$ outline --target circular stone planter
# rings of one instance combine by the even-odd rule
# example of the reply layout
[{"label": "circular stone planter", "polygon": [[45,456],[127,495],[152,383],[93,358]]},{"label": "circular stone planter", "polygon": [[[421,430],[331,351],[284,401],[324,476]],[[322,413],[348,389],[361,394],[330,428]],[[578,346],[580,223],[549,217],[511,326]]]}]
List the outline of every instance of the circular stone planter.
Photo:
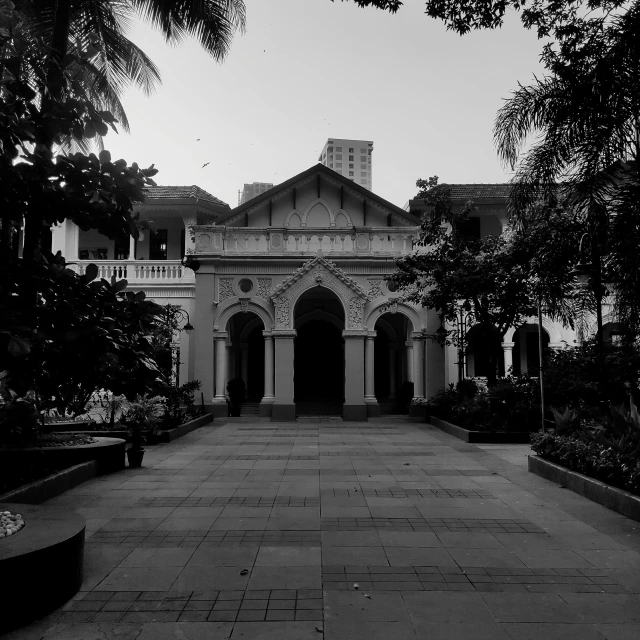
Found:
[{"label": "circular stone planter", "polygon": [[39,458],[48,465],[63,468],[94,460],[98,463],[98,474],[109,473],[123,469],[125,465],[125,439],[99,437],[95,443],[69,446],[0,449],[0,467],[4,459],[10,457],[13,464],[21,457],[32,460],[34,456]]},{"label": "circular stone planter", "polygon": [[0,600],[2,607],[0,618],[0,634],[33,621],[65,603],[78,591],[82,583],[82,578],[85,526],[85,519],[73,511],[57,508],[23,504],[1,503],[0,510],[7,510],[22,514],[26,524],[17,534],[0,540]]}]

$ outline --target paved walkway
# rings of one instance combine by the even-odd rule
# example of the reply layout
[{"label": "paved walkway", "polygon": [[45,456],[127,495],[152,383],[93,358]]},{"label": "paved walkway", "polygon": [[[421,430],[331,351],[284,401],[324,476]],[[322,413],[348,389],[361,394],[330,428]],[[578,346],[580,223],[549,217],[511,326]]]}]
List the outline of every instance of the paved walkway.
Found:
[{"label": "paved walkway", "polygon": [[527,640],[531,639],[636,640],[640,637],[640,525],[527,472],[523,464],[526,447],[469,446],[427,425],[406,422],[332,423],[217,422],[170,444],[148,450],[141,470],[128,470],[85,483],[48,503],[77,509],[87,520],[86,568],[83,589],[73,601],[46,619],[7,636],[11,640],[107,640],[220,640],[225,639],[316,640]]}]

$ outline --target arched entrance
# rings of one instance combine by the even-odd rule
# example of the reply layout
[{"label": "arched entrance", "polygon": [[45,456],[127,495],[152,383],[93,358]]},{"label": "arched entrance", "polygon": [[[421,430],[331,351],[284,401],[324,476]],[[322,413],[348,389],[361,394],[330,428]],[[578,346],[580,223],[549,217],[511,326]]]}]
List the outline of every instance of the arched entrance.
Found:
[{"label": "arched entrance", "polygon": [[263,334],[264,324],[261,318],[252,312],[241,312],[230,317],[227,328],[229,338],[227,344],[227,383],[234,379],[242,379],[245,385],[246,399],[243,405],[243,414],[257,413],[257,406],[264,394],[264,369],[265,350]]},{"label": "arched entrance", "polygon": [[385,313],[377,319],[374,327],[376,334],[374,345],[374,390],[376,399],[380,406],[380,414],[407,413],[406,399],[411,400],[411,394],[405,391],[407,381],[413,381],[413,371],[408,370],[407,348],[406,344],[410,339],[410,323],[407,317],[400,313]]},{"label": "arched entrance", "polygon": [[[540,364],[538,326],[537,324],[524,324],[518,328],[514,334],[513,340],[514,344],[513,355],[513,373],[516,375],[528,375],[534,377],[539,375]],[[549,335],[543,327],[542,331],[543,353],[548,347],[550,340]]]},{"label": "arched entrance", "polygon": [[294,345],[294,399],[297,415],[341,415],[344,399],[344,375],[345,370],[343,329],[344,331],[344,311],[341,303],[334,293],[324,287],[314,287],[301,296],[295,305],[294,324],[297,332]]},{"label": "arched entrance", "polygon": [[466,371],[466,377],[490,377],[491,367],[495,365],[495,372],[497,376],[504,376],[504,359],[502,345],[502,339],[498,331],[494,326],[487,324],[476,324],[467,332],[465,340],[466,347],[465,351]]}]

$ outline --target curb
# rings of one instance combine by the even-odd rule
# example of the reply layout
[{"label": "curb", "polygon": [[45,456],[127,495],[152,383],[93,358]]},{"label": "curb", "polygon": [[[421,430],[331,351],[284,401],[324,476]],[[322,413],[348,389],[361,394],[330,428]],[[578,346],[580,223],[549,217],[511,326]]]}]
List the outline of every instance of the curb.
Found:
[{"label": "curb", "polygon": [[427,422],[445,432],[468,443],[503,444],[529,444],[530,440],[530,432],[494,432],[469,430],[432,416],[427,418]]},{"label": "curb", "polygon": [[98,462],[93,460],[73,466],[4,494],[0,495],[0,502],[5,502],[29,504],[38,504],[55,497],[73,488],[98,475]]},{"label": "curb", "polygon": [[213,417],[210,413],[206,415],[200,416],[175,428],[160,432],[154,439],[155,442],[160,443],[168,443],[193,431],[200,427],[213,421]]},{"label": "curb", "polygon": [[529,455],[528,460],[528,471],[564,486],[574,492],[623,515],[636,521],[640,521],[640,498],[626,491],[611,486],[603,482],[570,470],[557,464],[536,456]]}]

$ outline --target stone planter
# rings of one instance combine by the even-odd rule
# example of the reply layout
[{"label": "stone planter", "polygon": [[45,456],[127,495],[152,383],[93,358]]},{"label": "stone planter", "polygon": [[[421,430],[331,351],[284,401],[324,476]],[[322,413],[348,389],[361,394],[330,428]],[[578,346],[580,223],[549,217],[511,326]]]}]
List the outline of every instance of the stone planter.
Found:
[{"label": "stone planter", "polygon": [[530,472],[557,483],[578,494],[636,521],[640,521],[640,497],[623,490],[609,485],[603,482],[570,470],[562,466],[539,457],[530,455],[528,459],[528,468]]},{"label": "stone planter", "polygon": [[4,460],[10,457],[14,463],[18,459],[31,460],[35,458],[45,461],[49,466],[58,468],[69,467],[85,462],[93,460],[97,462],[98,474],[110,473],[124,468],[125,446],[125,439],[99,437],[95,443],[71,446],[0,449],[0,467]]},{"label": "stone planter", "polygon": [[481,443],[524,444],[530,442],[530,432],[493,432],[487,431],[469,430],[430,415],[427,421],[434,426],[451,435],[468,443]]},{"label": "stone planter", "polygon": [[0,635],[37,619],[61,606],[77,593],[82,583],[85,528],[85,519],[74,511],[64,509],[12,503],[0,504],[0,509],[22,514],[25,521],[25,527],[12,536],[0,540],[0,599],[2,611],[0,618]]}]

